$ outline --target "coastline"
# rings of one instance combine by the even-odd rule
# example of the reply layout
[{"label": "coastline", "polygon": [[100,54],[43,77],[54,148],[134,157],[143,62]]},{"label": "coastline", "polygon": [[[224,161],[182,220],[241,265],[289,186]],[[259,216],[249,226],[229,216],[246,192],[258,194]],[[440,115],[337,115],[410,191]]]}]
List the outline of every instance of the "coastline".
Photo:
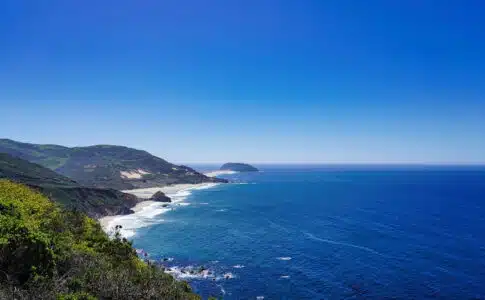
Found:
[{"label": "coastline", "polygon": [[217,170],[215,171],[211,171],[203,174],[206,175],[208,177],[216,177],[222,175],[227,175],[239,173],[237,171],[227,170]]},{"label": "coastline", "polygon": [[[154,217],[171,210],[178,206],[188,205],[188,203],[183,202],[190,193],[191,190],[197,190],[211,188],[221,183],[202,183],[198,184],[179,184],[161,187],[145,188],[141,189],[125,190],[122,192],[134,195],[141,200],[132,209],[134,213],[126,215],[122,215],[106,216],[98,219],[104,231],[109,234],[113,232],[117,224],[123,227],[120,231],[121,235],[126,238],[130,238],[135,235],[136,229],[148,226],[157,222]],[[154,193],[161,191],[171,198],[172,202],[168,203],[149,200]]]}]

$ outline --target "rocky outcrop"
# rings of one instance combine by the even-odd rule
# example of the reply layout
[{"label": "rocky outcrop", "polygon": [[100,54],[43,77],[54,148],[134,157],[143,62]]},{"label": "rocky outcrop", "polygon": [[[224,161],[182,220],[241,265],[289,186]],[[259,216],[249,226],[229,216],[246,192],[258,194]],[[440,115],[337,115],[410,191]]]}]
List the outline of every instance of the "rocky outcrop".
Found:
[{"label": "rocky outcrop", "polygon": [[223,165],[222,165],[220,169],[221,170],[226,170],[240,172],[255,172],[259,171],[258,169],[251,165],[244,163],[227,163]]},{"label": "rocky outcrop", "polygon": [[161,191],[157,191],[150,199],[150,200],[160,202],[166,202],[170,203],[171,201],[172,200]]}]

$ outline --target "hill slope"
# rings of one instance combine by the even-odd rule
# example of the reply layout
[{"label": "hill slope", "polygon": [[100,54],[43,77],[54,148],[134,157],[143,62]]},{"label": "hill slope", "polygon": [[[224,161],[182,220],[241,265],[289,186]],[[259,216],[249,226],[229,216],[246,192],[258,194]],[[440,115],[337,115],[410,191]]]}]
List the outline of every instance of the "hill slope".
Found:
[{"label": "hill slope", "polygon": [[42,165],[70,178],[83,185],[102,188],[111,188],[120,190],[150,187],[181,183],[224,182],[225,180],[214,178],[210,178],[188,167],[175,165],[144,151],[122,146],[102,145],[69,148],[57,145],[43,145],[23,143],[7,139],[0,139],[0,151]]},{"label": "hill slope", "polygon": [[138,202],[137,198],[132,195],[123,193],[113,189],[90,188],[82,186],[76,182],[47,168],[10,155],[5,153],[0,153],[0,178],[8,179],[14,181],[27,185],[41,192],[62,205],[67,208],[82,211],[93,217],[97,217],[107,215],[112,215],[129,213],[131,208]]}]

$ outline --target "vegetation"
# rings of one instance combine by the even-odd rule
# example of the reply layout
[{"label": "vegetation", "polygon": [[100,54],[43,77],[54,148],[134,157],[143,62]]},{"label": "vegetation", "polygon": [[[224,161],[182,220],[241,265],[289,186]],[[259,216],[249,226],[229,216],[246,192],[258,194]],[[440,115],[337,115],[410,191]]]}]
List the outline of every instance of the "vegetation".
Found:
[{"label": "vegetation", "polygon": [[53,200],[61,204],[64,208],[86,212],[89,216],[96,217],[113,214],[120,214],[129,213],[131,208],[137,203],[136,197],[132,195],[123,193],[112,189],[106,189],[85,187],[70,179],[42,166],[10,155],[5,153],[0,153],[0,178],[8,179],[25,184],[43,193]]},{"label": "vegetation", "polygon": [[117,299],[201,299],[193,293],[187,283],[178,281],[158,268],[140,260],[130,242],[116,234],[114,238],[109,238],[102,230],[98,222],[81,213],[62,209],[41,194],[23,185],[0,179],[0,299],[47,299],[70,300]]},{"label": "vegetation", "polygon": [[[147,152],[122,146],[106,145],[100,145],[84,147],[75,147],[71,148],[57,145],[43,145],[23,143],[7,139],[0,139],[0,151],[11,155],[43,166],[72,179],[86,187],[109,188],[120,190],[125,190],[135,188],[142,188],[181,183],[222,182],[226,180],[206,177],[187,166],[177,166]],[[123,178],[120,172],[132,172],[142,170],[148,174],[141,173],[139,178]]]},{"label": "vegetation", "polygon": [[243,163],[227,163],[223,165],[222,165],[220,169],[221,170],[228,170],[240,172],[255,172],[259,171],[258,169],[251,165]]}]

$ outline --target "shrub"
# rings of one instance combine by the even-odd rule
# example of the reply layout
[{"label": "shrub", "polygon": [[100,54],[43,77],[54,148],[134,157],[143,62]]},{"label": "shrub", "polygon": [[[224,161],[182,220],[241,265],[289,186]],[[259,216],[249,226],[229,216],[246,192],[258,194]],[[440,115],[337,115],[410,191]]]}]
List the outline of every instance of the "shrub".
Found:
[{"label": "shrub", "polygon": [[185,282],[179,282],[155,266],[148,265],[139,259],[130,242],[116,234],[112,239],[106,235],[98,222],[78,212],[63,210],[40,194],[24,186],[4,180],[0,180],[0,297],[23,299],[91,300],[96,299],[201,299],[192,293],[189,285]]}]

